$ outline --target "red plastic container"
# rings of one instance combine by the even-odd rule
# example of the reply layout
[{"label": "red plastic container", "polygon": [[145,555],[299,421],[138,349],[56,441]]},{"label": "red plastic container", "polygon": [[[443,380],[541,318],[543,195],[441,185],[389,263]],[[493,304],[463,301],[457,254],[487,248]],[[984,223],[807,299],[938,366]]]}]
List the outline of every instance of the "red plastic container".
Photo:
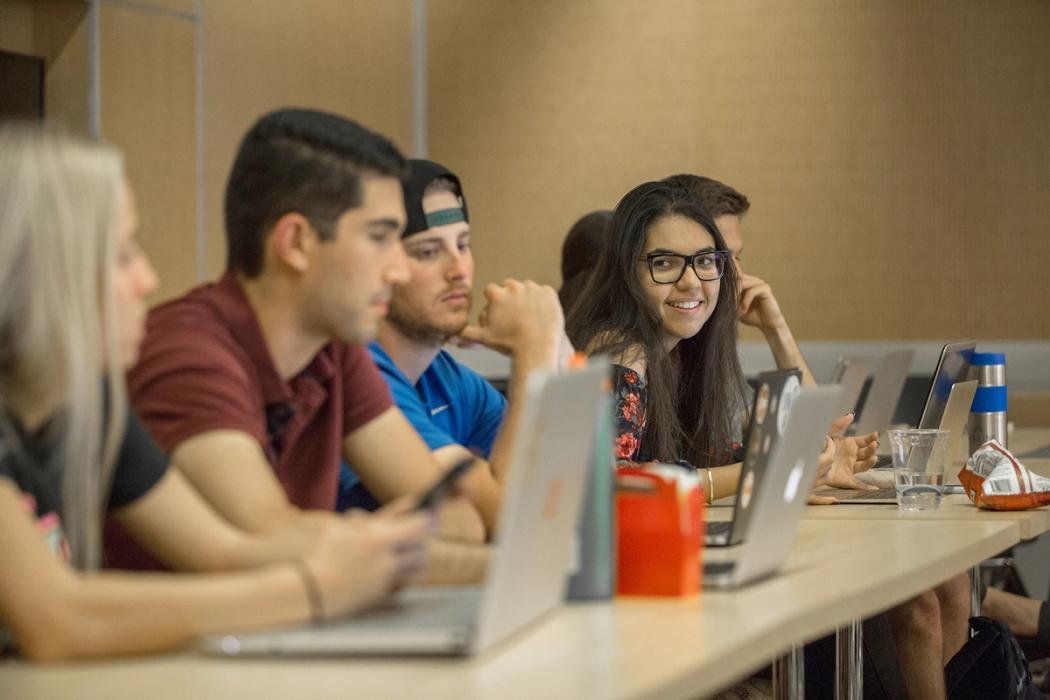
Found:
[{"label": "red plastic container", "polygon": [[697,473],[674,465],[655,464],[642,467],[620,468],[617,473],[618,563],[618,595],[669,596],[686,596],[698,593],[700,589],[704,500]]}]

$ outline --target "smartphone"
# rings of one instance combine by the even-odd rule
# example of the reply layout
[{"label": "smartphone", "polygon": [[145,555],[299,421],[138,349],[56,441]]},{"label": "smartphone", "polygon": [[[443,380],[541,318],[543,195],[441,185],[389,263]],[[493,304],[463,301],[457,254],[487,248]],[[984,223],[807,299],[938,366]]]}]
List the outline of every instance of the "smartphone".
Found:
[{"label": "smartphone", "polygon": [[473,466],[476,461],[475,457],[468,457],[456,463],[424,494],[416,505],[415,510],[431,509],[436,507],[451,494],[455,485],[464,474]]}]

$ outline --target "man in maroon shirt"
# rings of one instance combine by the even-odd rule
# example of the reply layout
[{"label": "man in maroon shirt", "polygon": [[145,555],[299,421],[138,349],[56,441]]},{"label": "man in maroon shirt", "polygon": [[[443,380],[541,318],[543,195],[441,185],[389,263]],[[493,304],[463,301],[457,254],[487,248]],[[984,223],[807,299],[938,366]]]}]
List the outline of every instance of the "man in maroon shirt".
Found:
[{"label": "man in maroon shirt", "polygon": [[[401,180],[405,160],[387,139],[341,117],[308,110],[281,110],[262,117],[243,139],[227,185],[225,210],[229,269],[218,282],[202,286],[152,311],[139,363],[129,375],[129,388],[135,407],[174,463],[220,513],[249,532],[310,531],[310,511],[334,508],[340,457],[346,458],[381,502],[423,491],[443,470],[391,400],[388,389],[361,343],[373,338],[390,299],[392,285],[407,281],[407,262],[398,237],[405,225]],[[489,308],[488,342],[513,346],[518,326],[512,321],[535,301],[517,287]],[[478,513],[466,500],[456,500],[440,512],[440,533],[447,539],[478,543],[486,537]],[[110,542],[109,553],[112,564],[131,564],[125,548]],[[393,472],[399,479],[375,478]]]}]

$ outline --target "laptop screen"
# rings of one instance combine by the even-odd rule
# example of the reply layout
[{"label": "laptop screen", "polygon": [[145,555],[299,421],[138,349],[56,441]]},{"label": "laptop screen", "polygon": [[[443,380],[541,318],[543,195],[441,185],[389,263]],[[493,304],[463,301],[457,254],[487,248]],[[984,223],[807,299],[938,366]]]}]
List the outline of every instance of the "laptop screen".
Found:
[{"label": "laptop screen", "polygon": [[976,343],[974,340],[946,344],[943,349],[931,383],[931,387],[918,428],[926,429],[939,427],[953,384],[967,380]]}]

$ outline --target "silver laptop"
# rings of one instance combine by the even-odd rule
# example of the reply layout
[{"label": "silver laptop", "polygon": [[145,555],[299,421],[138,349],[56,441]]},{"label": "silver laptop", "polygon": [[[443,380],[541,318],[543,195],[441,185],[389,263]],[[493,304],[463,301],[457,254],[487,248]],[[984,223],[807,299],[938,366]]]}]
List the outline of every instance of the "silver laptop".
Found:
[{"label": "silver laptop", "polygon": [[[939,425],[933,426],[950,432],[947,456],[952,463],[960,455],[968,451],[968,437],[966,429],[973,400],[978,384],[977,380],[955,383],[949,391],[947,402],[938,408],[941,413]],[[836,497],[840,503],[881,504],[896,504],[896,488],[886,488],[871,491],[855,490],[829,490],[826,494]],[[962,492],[961,488],[953,489],[959,485],[957,473],[951,462],[946,466],[945,483],[945,494],[954,491]]]},{"label": "silver laptop", "polygon": [[409,589],[393,606],[323,625],[275,631],[210,637],[202,642],[204,651],[226,655],[467,655],[479,653],[534,622],[561,605],[565,590],[575,527],[599,411],[607,411],[608,363],[593,363],[583,370],[564,374],[534,373],[527,383],[525,404],[514,448],[497,529],[496,542],[484,585],[470,588]]},{"label": "silver laptop", "polygon": [[973,339],[948,343],[943,346],[934,372],[933,379],[920,419],[918,428],[932,428],[940,425],[951,392],[954,386],[969,379],[972,357],[977,343]]},{"label": "silver laptop", "polygon": [[909,349],[885,352],[876,369],[866,398],[860,410],[860,414],[850,431],[851,434],[862,435],[876,431],[882,431],[889,427],[892,421],[895,409],[902,393],[912,361],[913,351]]},{"label": "silver laptop", "polygon": [[723,550],[728,556],[715,561],[706,552],[702,580],[707,587],[731,588],[772,575],[780,568],[788,553],[797,533],[799,521],[818,469],[818,459],[824,444],[824,437],[839,405],[841,389],[837,386],[802,389],[791,408],[782,436],[770,460],[763,490],[756,494],[751,523],[752,532],[757,533],[739,547]]},{"label": "silver laptop", "polygon": [[709,521],[705,523],[705,544],[711,546],[734,546],[746,540],[750,527],[752,507],[758,493],[764,488],[765,477],[769,472],[769,462],[781,438],[792,406],[801,388],[801,372],[796,369],[766,372],[759,375],[751,411],[749,428],[745,441],[746,449],[734,502],[732,517],[730,521]]},{"label": "silver laptop", "polygon": [[844,414],[849,411],[857,409],[857,401],[871,370],[872,360],[869,356],[841,356],[828,384],[838,385],[842,388],[839,405],[837,409],[837,414]]}]

